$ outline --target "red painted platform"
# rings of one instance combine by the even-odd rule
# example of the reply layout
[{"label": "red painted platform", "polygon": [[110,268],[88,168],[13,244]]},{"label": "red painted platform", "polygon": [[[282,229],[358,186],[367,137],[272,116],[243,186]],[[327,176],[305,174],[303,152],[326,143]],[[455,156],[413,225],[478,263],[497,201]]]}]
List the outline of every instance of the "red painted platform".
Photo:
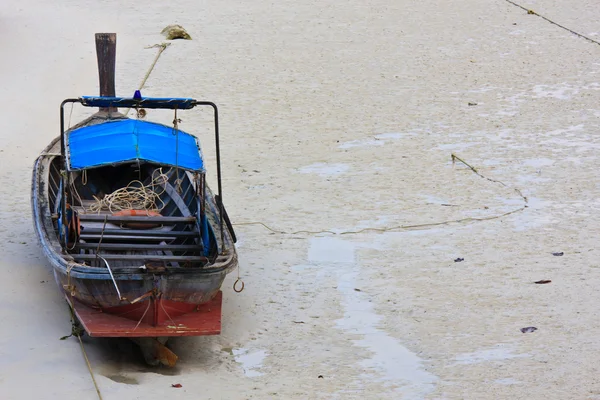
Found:
[{"label": "red painted platform", "polygon": [[[190,312],[175,316],[170,314],[168,318],[160,318],[160,323],[154,325],[147,317],[132,319],[126,318],[91,308],[75,300],[73,306],[76,314],[87,333],[92,337],[155,337],[216,335],[221,333],[221,316],[222,294],[220,290],[211,301],[198,306],[182,303],[178,303],[189,308]],[[151,300],[149,305],[144,305],[144,308],[149,307],[148,314],[154,314],[153,310],[161,309],[172,308],[174,301],[169,304],[161,304],[161,300]],[[126,305],[124,309],[131,307]],[[119,308],[111,309],[111,312]]]}]

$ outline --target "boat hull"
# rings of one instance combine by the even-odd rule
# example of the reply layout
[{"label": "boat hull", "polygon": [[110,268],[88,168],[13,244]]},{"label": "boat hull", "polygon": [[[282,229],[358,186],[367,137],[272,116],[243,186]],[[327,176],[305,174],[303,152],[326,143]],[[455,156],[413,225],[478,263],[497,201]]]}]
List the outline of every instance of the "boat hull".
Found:
[{"label": "boat hull", "polygon": [[115,275],[115,282],[109,276],[103,279],[76,277],[61,268],[54,268],[55,281],[67,294],[71,293],[80,302],[90,307],[109,310],[128,304],[146,295],[147,297],[135,303],[141,303],[151,296],[157,296],[169,301],[197,305],[210,301],[218,292],[226,275],[224,271],[211,274],[196,274],[189,276],[177,274],[169,275],[137,274],[136,279],[125,279],[121,276]]},{"label": "boat hull", "polygon": [[[60,143],[57,139],[50,144],[35,162],[32,183],[32,207],[34,227],[43,251],[53,268],[56,282],[65,295],[89,336],[114,337],[159,337],[212,335],[220,333],[221,313],[221,286],[227,274],[237,267],[237,255],[230,232],[226,231],[224,235],[224,249],[208,267],[172,267],[153,266],[152,261],[135,265],[118,265],[112,268],[112,275],[108,268],[94,267],[77,262],[62,249],[52,216],[53,200],[48,194],[56,190],[51,174],[52,164],[59,155]],[[216,205],[211,193],[209,205],[213,211],[209,219],[213,225],[219,220]]]},{"label": "boat hull", "polygon": [[[221,316],[222,292],[218,291],[214,297],[201,305],[171,301],[160,298],[152,298],[142,303],[125,305],[105,310],[92,308],[67,295],[67,300],[72,307],[79,321],[90,337],[154,337],[193,336],[218,335],[221,331]],[[155,319],[159,320],[160,324],[154,324]]]}]

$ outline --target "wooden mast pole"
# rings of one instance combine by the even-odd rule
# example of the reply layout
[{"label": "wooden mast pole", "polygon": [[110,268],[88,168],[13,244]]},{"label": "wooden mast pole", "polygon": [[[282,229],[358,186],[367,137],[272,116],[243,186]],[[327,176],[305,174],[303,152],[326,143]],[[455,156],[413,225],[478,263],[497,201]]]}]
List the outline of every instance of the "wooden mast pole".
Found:
[{"label": "wooden mast pole", "polygon": [[[116,52],[116,33],[96,33],[95,36],[99,78],[100,96],[107,97],[116,97],[115,84]],[[117,108],[109,107],[111,108],[100,108],[100,111],[109,112],[118,112]]]}]

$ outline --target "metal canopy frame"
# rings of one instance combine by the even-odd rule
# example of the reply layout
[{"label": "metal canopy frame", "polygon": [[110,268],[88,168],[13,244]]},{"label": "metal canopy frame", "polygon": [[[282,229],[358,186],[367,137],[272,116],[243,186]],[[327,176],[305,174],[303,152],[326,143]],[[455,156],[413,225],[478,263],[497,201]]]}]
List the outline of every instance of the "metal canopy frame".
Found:
[{"label": "metal canopy frame", "polygon": [[114,108],[139,108],[162,109],[174,109],[185,110],[194,108],[198,103],[195,99],[189,98],[150,98],[136,97],[130,98],[101,96],[80,96],[81,104],[87,107]]},{"label": "metal canopy frame", "polygon": [[219,210],[221,243],[222,251],[225,247],[224,238],[224,212],[221,173],[219,131],[218,108],[215,103],[207,101],[200,101],[190,98],[130,98],[114,97],[92,96],[83,96],[79,98],[69,98],[62,101],[60,107],[60,127],[61,157],[63,174],[61,174],[62,188],[61,230],[62,230],[60,237],[64,238],[61,244],[66,247],[67,236],[66,227],[66,185],[65,176],[67,172],[67,165],[65,144],[64,113],[64,105],[71,103],[79,103],[85,107],[92,107],[111,108],[115,107],[130,108],[171,109],[177,110],[179,109],[188,110],[198,106],[207,106],[212,107],[214,114],[215,144],[217,173],[218,197],[217,205]]}]

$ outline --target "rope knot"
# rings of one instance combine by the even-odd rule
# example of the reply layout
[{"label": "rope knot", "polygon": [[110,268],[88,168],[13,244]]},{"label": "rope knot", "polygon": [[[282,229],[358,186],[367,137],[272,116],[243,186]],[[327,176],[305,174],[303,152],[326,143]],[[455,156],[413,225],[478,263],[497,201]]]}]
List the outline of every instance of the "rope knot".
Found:
[{"label": "rope knot", "polygon": [[70,293],[71,296],[75,296],[76,292],[76,289],[74,285],[66,284],[68,285],[63,285],[63,289],[69,293]]}]

